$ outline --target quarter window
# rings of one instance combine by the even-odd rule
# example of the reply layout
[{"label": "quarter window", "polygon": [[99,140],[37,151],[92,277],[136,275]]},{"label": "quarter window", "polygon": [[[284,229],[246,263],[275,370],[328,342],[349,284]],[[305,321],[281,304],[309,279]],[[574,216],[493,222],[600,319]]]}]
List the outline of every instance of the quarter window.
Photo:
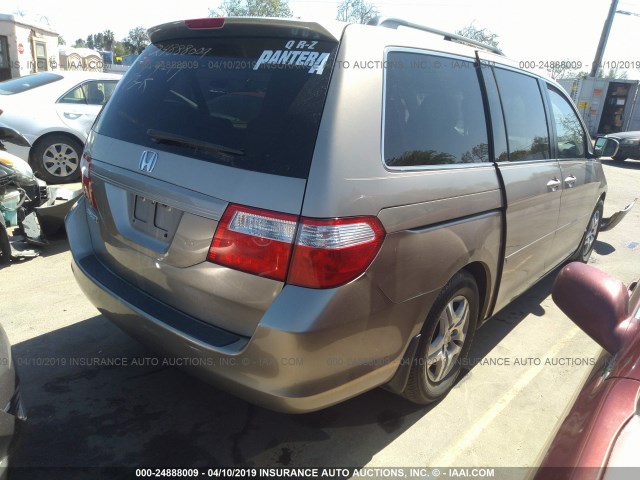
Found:
[{"label": "quarter window", "polygon": [[553,87],[549,86],[549,94],[555,126],[557,139],[557,155],[559,159],[574,158],[585,158],[585,134],[580,122],[574,110],[565,98],[558,92]]},{"label": "quarter window", "polygon": [[384,129],[384,159],[387,166],[398,167],[485,162],[489,161],[486,122],[478,79],[474,62],[408,52],[390,52],[387,57]]},{"label": "quarter window", "polygon": [[[541,93],[536,79],[530,76],[501,69],[494,69],[502,103],[506,126],[509,151],[508,160],[515,161],[545,159],[550,158],[549,147],[549,137],[546,118]],[[498,155],[498,160],[506,160],[503,155]]]},{"label": "quarter window", "polygon": [[77,87],[66,94],[60,99],[59,103],[87,104],[90,105],[104,105],[114,91],[117,82],[111,81],[89,81]]}]

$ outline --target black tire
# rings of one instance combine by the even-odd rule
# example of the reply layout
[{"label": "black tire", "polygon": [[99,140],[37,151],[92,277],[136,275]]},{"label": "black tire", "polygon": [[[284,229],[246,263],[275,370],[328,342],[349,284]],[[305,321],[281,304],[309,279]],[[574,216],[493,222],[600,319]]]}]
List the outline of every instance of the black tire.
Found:
[{"label": "black tire", "polygon": [[462,365],[466,362],[477,324],[479,305],[478,289],[474,279],[468,272],[460,271],[451,279],[439,294],[423,326],[415,360],[412,364],[407,385],[403,393],[406,398],[417,404],[427,404],[437,401],[446,395],[453,386],[460,373]]},{"label": "black tire", "polygon": [[9,239],[4,220],[0,212],[0,265],[4,265],[9,264],[11,256],[11,247]]},{"label": "black tire", "polygon": [[44,180],[49,184],[57,184],[75,182],[80,180],[80,162],[83,150],[83,145],[75,138],[65,134],[51,134],[43,137],[37,141],[32,150],[31,161],[31,165],[40,178]]},{"label": "black tire", "polygon": [[599,200],[590,218],[577,251],[576,251],[571,259],[573,261],[578,261],[583,263],[587,263],[594,249],[595,245],[602,221],[603,209],[603,201]]},{"label": "black tire", "polygon": [[619,162],[623,162],[625,161],[627,157],[626,155],[617,154],[611,158],[614,159],[612,160]]}]

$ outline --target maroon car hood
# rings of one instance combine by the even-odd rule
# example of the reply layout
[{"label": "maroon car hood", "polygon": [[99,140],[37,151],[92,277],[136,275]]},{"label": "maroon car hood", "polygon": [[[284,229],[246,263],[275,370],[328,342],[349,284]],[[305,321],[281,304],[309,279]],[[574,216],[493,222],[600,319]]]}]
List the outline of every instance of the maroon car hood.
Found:
[{"label": "maroon car hood", "polygon": [[640,389],[640,381],[614,378],[603,381],[598,375],[582,390],[569,414],[563,423],[548,452],[535,476],[535,480],[557,480],[561,479],[584,480],[593,480],[601,478],[614,445],[622,428],[636,413],[636,403]]}]

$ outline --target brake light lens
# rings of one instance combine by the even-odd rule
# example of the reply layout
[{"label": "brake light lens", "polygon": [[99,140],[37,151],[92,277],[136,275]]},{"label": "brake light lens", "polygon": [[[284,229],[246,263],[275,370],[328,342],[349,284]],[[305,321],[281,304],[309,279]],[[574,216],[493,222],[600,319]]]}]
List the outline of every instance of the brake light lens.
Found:
[{"label": "brake light lens", "polygon": [[299,218],[295,215],[285,214],[231,204],[221,218],[209,251],[208,260],[218,264],[257,275],[309,288],[331,288],[345,284],[361,275],[368,267],[382,245],[385,235],[384,229],[376,217],[359,217],[324,219]]},{"label": "brake light lens", "polygon": [[226,210],[220,221],[208,254],[208,260],[232,268],[265,277],[281,281],[285,280],[298,218],[294,215],[281,214],[259,209],[238,206],[231,204]]},{"label": "brake light lens", "polygon": [[91,177],[91,163],[92,159],[90,155],[86,152],[84,152],[81,161],[80,165],[81,171],[81,179],[83,192],[90,204],[94,209],[97,209],[97,205],[95,199],[92,186]]},{"label": "brake light lens", "polygon": [[224,25],[225,18],[218,17],[214,18],[205,18],[185,20],[184,23],[188,28],[193,29],[203,29],[222,28]]},{"label": "brake light lens", "polygon": [[361,275],[368,267],[378,252],[384,239],[385,232],[377,217],[354,217],[339,219],[304,219],[301,225],[295,247],[287,283],[313,288],[328,288],[345,284]]}]

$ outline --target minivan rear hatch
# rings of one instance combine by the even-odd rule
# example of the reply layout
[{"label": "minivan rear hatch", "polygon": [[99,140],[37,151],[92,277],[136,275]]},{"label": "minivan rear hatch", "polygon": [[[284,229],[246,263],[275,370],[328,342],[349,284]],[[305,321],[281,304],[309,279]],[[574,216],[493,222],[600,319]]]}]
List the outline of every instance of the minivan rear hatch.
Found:
[{"label": "minivan rear hatch", "polygon": [[[150,30],[151,45],[142,53],[122,80],[97,120],[86,147],[83,169],[93,247],[102,264],[134,287],[187,314],[241,335],[250,336],[263,314],[284,285],[277,275],[247,273],[247,268],[230,268],[208,261],[209,250],[220,219],[231,204],[290,216],[293,220],[300,214],[306,183],[339,40],[339,28],[332,32],[317,24],[290,20],[240,18],[232,19],[204,19],[167,24]],[[274,240],[262,237],[257,243]]]}]

